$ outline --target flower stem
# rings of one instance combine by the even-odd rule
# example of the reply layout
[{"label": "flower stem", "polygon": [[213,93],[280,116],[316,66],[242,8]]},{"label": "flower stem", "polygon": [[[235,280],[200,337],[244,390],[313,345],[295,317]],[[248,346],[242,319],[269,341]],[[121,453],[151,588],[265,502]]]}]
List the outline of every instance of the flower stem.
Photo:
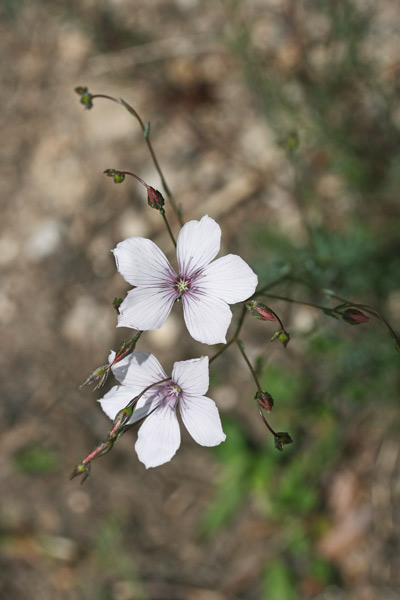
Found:
[{"label": "flower stem", "polygon": [[176,249],[177,244],[165,214],[165,211],[162,207],[159,212],[162,216],[172,242]]},{"label": "flower stem", "polygon": [[257,387],[258,391],[262,392],[263,391],[256,373],[244,349],[244,348],[243,344],[240,339],[235,339],[236,343],[249,369],[253,377]]},{"label": "flower stem", "polygon": [[272,294],[265,294],[267,297],[288,302],[296,304],[304,305],[324,311],[337,312],[335,313],[341,314],[336,308],[332,308],[323,306],[308,302],[290,298],[288,297]]},{"label": "flower stem", "polygon": [[233,340],[237,339],[244,321],[245,317],[247,313],[245,304],[243,304],[242,309],[242,311],[239,319],[238,324],[233,337]]},{"label": "flower stem", "polygon": [[247,305],[243,304],[242,309],[241,315],[240,315],[236,330],[232,338],[213,356],[209,359],[209,364],[226,351],[229,346],[234,342],[235,342],[239,334],[245,318],[246,314],[246,306]]},{"label": "flower stem", "polygon": [[[175,249],[177,244],[165,214],[165,210],[161,207],[159,211],[162,216],[168,232]],[[118,171],[123,174],[131,176],[141,183],[148,190],[150,186],[149,186],[145,182],[145,181],[135,174],[131,172],[125,171]]]},{"label": "flower stem", "polygon": [[[181,213],[170,190],[163,173],[152,145],[149,135],[145,135],[145,140],[155,167],[160,177],[162,185],[181,226],[183,226],[183,221]],[[90,99],[101,98],[106,99],[121,105],[132,115],[137,119],[144,134],[146,131],[146,126],[137,111],[126,102],[122,98],[118,99],[108,95],[102,94],[93,94]]]},{"label": "flower stem", "polygon": [[235,338],[233,338],[227,342],[218,352],[209,359],[209,364],[212,362],[221,355],[221,354],[225,352],[230,345],[235,341]]},{"label": "flower stem", "polygon": [[248,300],[250,300],[255,297],[261,295],[267,290],[271,288],[280,283],[291,276],[287,273],[283,275],[268,283],[263,286],[253,294],[253,296]]},{"label": "flower stem", "polygon": [[156,386],[167,381],[171,380],[171,376],[164,379],[153,383],[148,386],[137,396],[132,399],[122,410],[118,412],[114,420],[113,426],[108,435],[106,440],[98,444],[95,449],[88,454],[74,469],[70,476],[70,479],[82,475],[82,479],[81,483],[84,483],[90,474],[90,463],[95,459],[103,456],[110,451],[118,440],[130,427],[130,425],[126,423],[126,420],[130,420],[131,412],[125,416],[120,417],[120,414],[130,408],[134,407],[137,403],[147,391]]},{"label": "flower stem", "polygon": [[118,171],[123,174],[131,176],[141,183],[144,187],[148,188],[148,186],[145,182],[145,181],[135,174],[131,172],[125,171]]},{"label": "flower stem", "polygon": [[260,416],[264,423],[267,427],[274,437],[276,437],[276,433],[269,424],[266,419],[262,411],[262,409],[259,403],[257,403],[258,413],[259,411]]}]

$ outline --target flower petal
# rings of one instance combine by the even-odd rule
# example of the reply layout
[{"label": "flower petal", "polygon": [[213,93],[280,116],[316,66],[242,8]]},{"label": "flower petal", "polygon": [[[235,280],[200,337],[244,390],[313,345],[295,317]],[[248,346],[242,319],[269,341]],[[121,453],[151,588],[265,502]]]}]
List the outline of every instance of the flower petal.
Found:
[{"label": "flower petal", "polygon": [[146,468],[158,466],[167,462],[174,456],[180,445],[181,438],[179,426],[175,410],[167,403],[165,403],[149,415],[139,430],[138,437],[135,447],[139,460],[145,464]]},{"label": "flower petal", "polygon": [[222,429],[219,413],[214,401],[206,397],[183,396],[180,402],[180,411],[183,423],[190,434],[197,443],[203,446],[215,446],[226,440],[226,436]]},{"label": "flower petal", "polygon": [[153,288],[147,287],[139,287],[129,291],[127,296],[119,308],[118,327],[127,327],[139,330],[153,330],[161,327],[170,313],[176,297],[176,293],[172,287],[168,289],[154,286]]},{"label": "flower petal", "polygon": [[181,277],[187,278],[207,265],[218,253],[220,248],[221,230],[218,224],[211,218],[206,215],[199,221],[193,220],[188,222],[182,227],[177,240],[177,256],[179,267],[179,273]]},{"label": "flower petal", "polygon": [[120,383],[133,389],[138,390],[137,394],[144,390],[148,386],[167,377],[165,372],[156,357],[150,353],[140,351],[136,351],[124,358],[112,367],[113,374]]},{"label": "flower petal", "polygon": [[186,394],[198,396],[204,395],[208,389],[209,385],[209,380],[208,357],[206,356],[201,358],[184,361],[175,362],[172,373],[172,379],[182,390]]},{"label": "flower petal", "polygon": [[135,397],[136,393],[131,389],[124,386],[114,386],[111,390],[104,395],[105,396],[97,401],[101,404],[101,407],[108,417],[113,420],[118,412],[126,406],[128,405],[131,400]]},{"label": "flower petal", "polygon": [[136,407],[130,420],[129,421],[129,425],[141,420],[151,413],[159,404],[164,398],[164,394],[163,390],[159,388],[155,388],[150,390],[143,395],[137,403]]},{"label": "flower petal", "polygon": [[257,276],[243,259],[236,255],[230,254],[216,260],[205,268],[203,272],[196,282],[196,288],[202,289],[208,294],[214,296],[232,304],[243,301],[250,297],[255,291],[258,281]]},{"label": "flower petal", "polygon": [[[114,386],[104,397],[98,400],[103,410],[110,419],[114,420],[118,412],[127,406],[132,399],[139,395],[143,388],[138,390],[131,387],[121,386]],[[147,392],[141,397],[136,406],[132,416],[127,424],[132,424],[146,417],[159,403],[164,397],[163,391],[159,389],[155,389]]]},{"label": "flower petal", "polygon": [[176,278],[175,272],[164,254],[155,243],[148,239],[137,237],[133,237],[120,242],[113,251],[116,262],[117,268],[125,280],[134,286],[147,286],[159,288],[162,283],[170,282]]},{"label": "flower petal", "polygon": [[182,302],[184,314],[184,319],[190,335],[197,341],[207,344],[226,343],[226,333],[232,318],[232,313],[227,303],[219,298],[211,297],[203,293],[197,293],[188,292],[182,298]]}]

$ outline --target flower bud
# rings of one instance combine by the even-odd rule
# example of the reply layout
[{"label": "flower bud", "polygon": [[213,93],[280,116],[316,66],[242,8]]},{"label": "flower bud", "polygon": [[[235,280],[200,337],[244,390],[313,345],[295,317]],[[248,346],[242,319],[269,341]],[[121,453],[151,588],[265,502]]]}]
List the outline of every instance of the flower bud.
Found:
[{"label": "flower bud", "polygon": [[370,321],[370,318],[362,312],[356,309],[347,309],[343,312],[342,317],[344,321],[351,325],[356,325],[368,322]]},{"label": "flower bud", "polygon": [[125,179],[125,175],[124,173],[114,169],[108,169],[103,172],[106,176],[110,177],[114,177],[113,178],[114,183],[122,183]]},{"label": "flower bud", "polygon": [[260,406],[264,408],[268,413],[271,412],[272,408],[274,404],[274,401],[272,397],[267,391],[263,390],[258,390],[254,397],[254,399],[256,399]]},{"label": "flower bud", "polygon": [[91,109],[93,106],[92,98],[92,94],[89,92],[87,87],[85,87],[79,86],[75,88],[75,92],[79,95],[81,96],[80,102],[83,104],[86,109]]},{"label": "flower bud", "polygon": [[112,365],[114,365],[130,354],[135,350],[137,342],[143,332],[139,332],[136,336],[123,341],[119,347],[113,360]]},{"label": "flower bud", "polygon": [[250,300],[245,303],[247,308],[253,316],[260,320],[267,321],[276,321],[276,318],[269,308],[261,302]]},{"label": "flower bud", "polygon": [[81,483],[89,476],[89,466],[91,465],[86,465],[83,463],[79,463],[81,464],[76,465],[73,471],[69,477],[70,480],[78,476],[83,475],[83,479]]},{"label": "flower bud", "polygon": [[289,444],[293,443],[293,441],[289,433],[285,432],[277,432],[279,433],[275,433],[274,439],[275,447],[277,450],[281,451],[283,450],[283,446]]},{"label": "flower bud", "polygon": [[147,189],[148,198],[147,198],[149,206],[157,210],[161,210],[165,203],[164,199],[161,193],[157,190],[150,186],[148,186]]},{"label": "flower bud", "polygon": [[283,329],[279,330],[276,330],[271,338],[271,342],[278,338],[285,348],[286,348],[290,340],[290,336],[289,336],[288,332]]},{"label": "flower bud", "polygon": [[132,416],[134,408],[134,404],[131,406],[127,406],[118,412],[114,419],[113,426],[108,435],[109,438],[118,437],[122,430],[124,426],[125,426]]},{"label": "flower bud", "polygon": [[107,364],[95,369],[83,383],[79,387],[80,390],[87,385],[96,382],[98,382],[94,389],[95,390],[104,385],[108,377],[110,370],[110,366],[111,365]]}]

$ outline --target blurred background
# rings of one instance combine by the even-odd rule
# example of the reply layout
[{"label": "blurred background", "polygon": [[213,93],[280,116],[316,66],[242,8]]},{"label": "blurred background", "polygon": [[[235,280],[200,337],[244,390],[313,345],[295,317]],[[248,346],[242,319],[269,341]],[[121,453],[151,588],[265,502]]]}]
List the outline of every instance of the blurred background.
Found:
[{"label": "blurred background", "polygon": [[[398,0],[301,0],[136,0],[0,0],[1,201],[0,286],[1,357],[0,452],[0,599],[5,600],[297,600],[400,599],[399,356],[387,331],[376,321],[354,327],[308,307],[268,299],[292,336],[287,349],[269,341],[275,327],[248,317],[242,330],[245,346],[275,404],[269,420],[276,431],[290,431],[295,443],[278,453],[256,411],[254,382],[234,346],[212,364],[210,395],[219,406],[228,441],[213,450],[199,447],[184,432],[181,449],[169,464],[147,472],[134,453],[135,431],[128,432],[107,456],[93,463],[92,474],[83,487],[67,478],[75,465],[104,438],[110,425],[96,401],[113,383],[96,392],[78,386],[131,332],[117,328],[112,300],[130,289],[116,270],[110,249],[127,236],[149,236],[173,257],[160,215],[147,206],[143,188],[131,180],[117,186],[101,174],[107,168],[128,169],[158,188],[160,183],[137,122],[122,107],[98,98],[89,112],[80,105],[74,86],[126,99],[151,126],[151,137],[165,175],[186,220],[208,214],[222,225],[222,251],[240,254],[256,270],[262,283],[272,282],[288,269],[302,281],[281,282],[273,293],[333,307],[333,300],[303,282],[379,308],[397,330],[400,326],[400,28]],[[189,339],[178,307],[161,330],[143,335],[139,349],[154,352],[168,372],[174,361],[216,352]],[[175,233],[180,229],[169,206],[166,210]]]}]

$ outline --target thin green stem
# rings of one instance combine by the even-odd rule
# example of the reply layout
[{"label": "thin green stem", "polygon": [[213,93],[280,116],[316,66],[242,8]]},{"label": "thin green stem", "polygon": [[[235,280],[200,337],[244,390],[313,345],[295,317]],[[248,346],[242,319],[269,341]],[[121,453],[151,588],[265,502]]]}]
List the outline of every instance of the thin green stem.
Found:
[{"label": "thin green stem", "polygon": [[209,363],[213,362],[215,359],[225,352],[230,345],[236,340],[239,334],[245,318],[246,314],[246,308],[245,304],[243,304],[241,313],[238,322],[237,327],[233,336],[214,356],[209,359]]},{"label": "thin green stem", "polygon": [[297,304],[303,305],[318,309],[324,311],[329,310],[327,311],[336,312],[339,314],[342,314],[334,308],[327,307],[304,301],[298,300],[283,296],[272,294],[265,294],[267,297],[292,303]]},{"label": "thin green stem", "polygon": [[[164,175],[150,140],[149,135],[145,136],[145,140],[155,167],[160,177],[162,185],[181,226],[183,226],[183,221],[181,212],[177,206],[174,198],[167,183]],[[137,119],[144,134],[147,128],[137,111],[126,102],[122,98],[118,99],[108,95],[102,94],[93,94],[90,99],[101,98],[106,99],[116,103],[122,106],[132,115]]]},{"label": "thin green stem", "polygon": [[209,359],[209,364],[212,362],[227,350],[227,349],[235,340],[235,338],[233,338],[227,342],[216,354]]},{"label": "thin green stem", "polygon": [[166,217],[164,209],[160,209],[160,211],[159,211],[162,216],[167,229],[172,242],[176,249],[177,244],[171,229]]},{"label": "thin green stem", "polygon": [[146,183],[145,181],[135,174],[131,172],[125,171],[119,171],[119,173],[121,173],[125,175],[128,175],[134,178],[142,184],[146,189],[149,187]]},{"label": "thin green stem", "polygon": [[280,283],[286,279],[290,277],[290,275],[288,274],[284,274],[271,282],[263,286],[258,290],[256,290],[256,291],[250,299],[263,294],[265,291],[271,288]]},{"label": "thin green stem", "polygon": [[[359,308],[370,314],[381,321],[386,327],[390,335],[395,339],[396,343],[400,346],[400,338],[385,317],[377,310],[365,304],[355,303],[336,294],[331,293],[327,294],[327,291],[316,286],[315,285],[300,278],[289,275],[288,274],[288,278],[299,283],[303,284],[312,289],[313,289],[321,294],[326,295],[343,303],[345,306]],[[334,309],[327,309],[337,313],[338,306]]]},{"label": "thin green stem", "polygon": [[[166,217],[165,211],[162,207],[158,210],[162,216],[168,232],[174,246],[176,249],[176,241]],[[145,181],[135,174],[131,172],[125,171],[118,171],[123,174],[131,176],[141,183],[147,190],[149,194],[149,187],[151,190],[151,188]]]},{"label": "thin green stem", "polygon": [[240,339],[235,339],[236,343],[248,367],[251,372],[257,387],[258,391],[262,392],[263,391],[256,373],[245,351],[242,343]]},{"label": "thin green stem", "polygon": [[[114,444],[131,426],[119,421],[118,415],[115,420],[112,428],[108,434],[107,438],[104,442],[100,442],[96,448],[86,456],[80,464],[76,465],[70,477],[72,479],[77,476],[82,475],[83,477],[81,484],[86,480],[90,473],[90,464],[94,459],[99,458],[109,452],[113,448]],[[132,399],[124,408],[127,409],[135,406],[143,395],[152,388],[171,379],[171,376],[164,379],[153,383],[148,386],[137,396]],[[149,414],[155,410],[154,408]],[[123,418],[130,418],[129,416]]]},{"label": "thin green stem", "polygon": [[247,305],[243,304],[242,309],[241,315],[240,315],[237,327],[234,334],[233,339],[235,339],[237,338],[239,334],[245,318],[246,314],[246,306]]},{"label": "thin green stem", "polygon": [[269,424],[264,415],[262,411],[261,407],[259,403],[257,403],[258,413],[259,411],[260,416],[264,423],[267,427],[274,437],[276,437],[277,434],[276,433]]}]

